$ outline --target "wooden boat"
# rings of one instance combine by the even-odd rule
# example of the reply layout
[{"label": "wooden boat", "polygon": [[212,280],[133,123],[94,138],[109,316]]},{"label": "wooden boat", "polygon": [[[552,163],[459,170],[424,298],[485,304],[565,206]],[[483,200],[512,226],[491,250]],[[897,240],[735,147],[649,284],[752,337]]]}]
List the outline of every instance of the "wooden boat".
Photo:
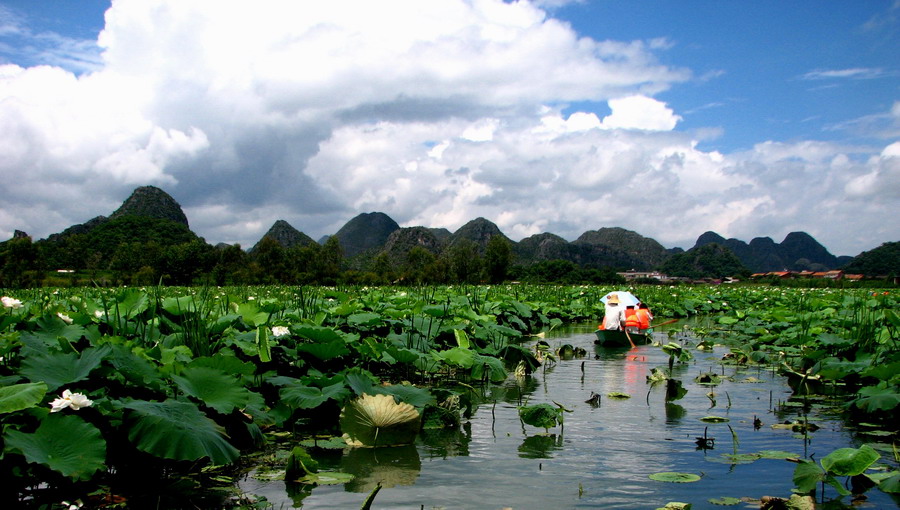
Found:
[{"label": "wooden boat", "polygon": [[[594,343],[605,347],[631,347],[624,330],[608,330],[598,329],[595,331],[597,338]],[[640,345],[650,343],[650,335],[635,333],[628,333],[632,341],[635,345]]]}]

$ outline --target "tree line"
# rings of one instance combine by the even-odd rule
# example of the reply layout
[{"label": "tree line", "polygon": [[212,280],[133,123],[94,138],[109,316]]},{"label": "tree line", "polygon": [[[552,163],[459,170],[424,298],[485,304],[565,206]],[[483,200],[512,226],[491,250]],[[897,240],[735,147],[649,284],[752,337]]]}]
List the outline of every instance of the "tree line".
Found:
[{"label": "tree line", "polygon": [[321,244],[311,244],[287,248],[267,236],[250,252],[243,250],[240,245],[211,246],[199,237],[167,245],[153,239],[116,239],[108,234],[101,242],[94,236],[75,234],[61,240],[33,242],[30,237],[19,237],[0,244],[0,288],[21,288],[48,286],[109,285],[265,285],[270,284],[313,285],[359,284],[366,285],[406,284],[501,283],[511,281],[538,283],[618,283],[623,281],[613,268],[599,269],[582,267],[570,261],[552,260],[529,264],[516,263],[511,243],[500,237],[493,237],[483,249],[473,241],[462,239],[438,254],[416,245],[402,253],[373,252],[345,259],[339,240],[333,236]]}]

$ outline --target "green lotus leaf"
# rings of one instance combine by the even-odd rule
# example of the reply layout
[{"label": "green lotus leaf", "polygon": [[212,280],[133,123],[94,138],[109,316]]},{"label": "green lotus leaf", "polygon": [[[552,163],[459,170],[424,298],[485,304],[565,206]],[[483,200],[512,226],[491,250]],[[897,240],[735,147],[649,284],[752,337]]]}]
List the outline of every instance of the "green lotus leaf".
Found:
[{"label": "green lotus leaf", "polygon": [[707,416],[700,418],[700,422],[701,421],[709,423],[722,423],[730,421],[728,418],[726,418],[718,416],[710,415],[711,416]]},{"label": "green lotus leaf", "polygon": [[157,369],[152,363],[132,352],[132,350],[122,345],[113,345],[111,354],[108,358],[107,362],[115,368],[117,374],[121,375],[125,380],[135,384],[152,388],[157,390],[162,384],[162,379]]},{"label": "green lotus leaf", "polygon": [[266,363],[272,361],[271,352],[271,343],[269,340],[269,331],[267,327],[261,326],[256,328],[255,343],[257,349],[259,358],[261,362]]},{"label": "green lotus leaf", "polygon": [[20,373],[33,382],[44,381],[47,385],[48,391],[52,392],[62,386],[86,379],[93,370],[99,366],[101,362],[111,351],[109,344],[101,347],[85,349],[79,357],[76,353],[49,353],[30,356],[23,361]]},{"label": "green lotus leaf", "polygon": [[28,462],[42,464],[59,473],[76,480],[88,480],[96,472],[105,467],[106,443],[98,429],[93,425],[74,415],[49,414],[34,433],[26,433],[10,429],[4,437],[7,448],[20,451]]},{"label": "green lotus leaf", "polygon": [[859,392],[860,398],[854,402],[854,405],[868,412],[883,411],[890,411],[900,406],[900,393],[898,393],[896,386],[889,386],[887,381],[882,381],[875,386],[867,386],[860,389]]},{"label": "green lotus leaf", "polygon": [[299,326],[292,326],[291,331],[297,335],[317,343],[330,343],[338,341],[344,341],[344,337],[337,331],[331,328],[318,326],[304,325]]},{"label": "green lotus leaf", "polygon": [[370,327],[379,325],[383,323],[384,319],[380,314],[369,312],[353,314],[347,317],[348,324],[358,327],[362,326],[365,327]]},{"label": "green lotus leaf", "polygon": [[197,358],[190,362],[189,367],[207,367],[221,370],[228,374],[237,375],[253,375],[256,370],[256,365],[251,362],[244,362],[233,355],[218,354],[210,357],[203,357]]},{"label": "green lotus leaf", "polygon": [[320,472],[316,473],[311,473],[295,481],[304,484],[325,485],[341,485],[351,481],[355,478],[352,474],[340,472]]},{"label": "green lotus leaf", "polygon": [[794,484],[799,492],[805,494],[815,490],[818,484],[825,479],[826,474],[822,468],[816,463],[812,461],[801,459],[795,468],[792,479]]},{"label": "green lotus leaf", "polygon": [[562,409],[556,406],[546,403],[543,403],[534,405],[519,407],[518,412],[521,419],[525,424],[546,429],[553,427],[560,423],[562,418]]},{"label": "green lotus leaf", "polygon": [[609,392],[607,395],[608,398],[615,399],[630,399],[631,395],[621,392]]},{"label": "green lotus leaf", "polygon": [[319,448],[331,450],[338,449],[342,449],[347,447],[347,444],[342,437],[330,437],[325,439],[315,438],[300,441],[300,445],[309,448]]},{"label": "green lotus leaf", "polygon": [[433,353],[437,358],[447,363],[463,368],[471,368],[474,364],[476,353],[469,349],[459,347],[455,347],[447,350]]},{"label": "green lotus leaf", "polygon": [[485,379],[485,371],[487,368],[487,378],[493,382],[501,382],[505,380],[508,374],[504,366],[503,361],[497,358],[490,356],[475,355],[472,366],[471,377],[476,380],[481,380]]},{"label": "green lotus leaf", "polygon": [[821,465],[828,473],[840,476],[855,476],[863,473],[876,461],[882,456],[871,447],[867,445],[863,445],[859,448],[841,448],[834,451],[821,460]]},{"label": "green lotus leaf", "polygon": [[796,454],[791,452],[772,450],[764,450],[757,453],[760,458],[771,459],[777,459],[782,460],[792,458],[799,458],[800,456]]},{"label": "green lotus leaf", "polygon": [[345,439],[350,446],[379,446],[412,444],[418,432],[420,424],[420,414],[413,406],[407,403],[397,403],[391,395],[364,395],[348,403],[341,412],[340,423]]},{"label": "green lotus leaf", "polygon": [[229,375],[218,369],[203,367],[190,367],[184,369],[181,375],[173,375],[172,378],[183,392],[200,400],[206,405],[223,414],[229,414],[236,408],[245,408],[250,399],[250,391],[241,385],[239,381],[233,376]]},{"label": "green lotus leaf", "polygon": [[240,452],[225,439],[224,429],[206,416],[193,403],[176,401],[170,399],[162,402],[134,401],[124,405],[130,412],[126,417],[128,438],[140,450],[161,458],[193,461],[207,456],[214,464],[219,465],[231,463],[238,458]]},{"label": "green lotus leaf", "polygon": [[656,481],[676,483],[687,483],[699,481],[702,478],[698,475],[690,473],[670,472],[662,472],[649,475],[649,478]]},{"label": "green lotus leaf", "polygon": [[39,404],[46,394],[48,389],[47,385],[41,381],[37,383],[28,383],[11,385],[11,386],[0,387],[0,414],[13,412],[34,407]]},{"label": "green lotus leaf", "polygon": [[737,505],[742,503],[742,499],[731,497],[721,497],[723,498],[708,499],[709,502],[714,505],[727,506],[732,506]]},{"label": "green lotus leaf", "polygon": [[895,494],[900,494],[900,472],[896,471],[892,471],[887,473],[867,474],[870,479],[877,483],[880,490],[886,493]]},{"label": "green lotus leaf", "polygon": [[419,388],[411,385],[403,384],[395,384],[395,385],[376,387],[374,394],[384,393],[396,397],[398,401],[407,403],[419,409],[435,401],[434,395],[426,388]]},{"label": "green lotus leaf", "polygon": [[349,350],[343,338],[326,343],[305,343],[297,345],[297,350],[311,354],[321,360],[325,361],[349,354]]},{"label": "green lotus leaf", "polygon": [[279,391],[279,395],[283,403],[295,409],[311,409],[317,407],[330,399],[334,399],[340,403],[351,394],[343,382],[336,383],[322,388],[307,386],[296,380],[296,382],[286,385]]}]

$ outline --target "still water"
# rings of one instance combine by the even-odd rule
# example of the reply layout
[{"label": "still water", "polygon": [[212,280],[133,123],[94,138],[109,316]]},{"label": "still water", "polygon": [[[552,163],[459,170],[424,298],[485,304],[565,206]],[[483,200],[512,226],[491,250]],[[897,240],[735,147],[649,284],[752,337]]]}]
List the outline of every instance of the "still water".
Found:
[{"label": "still water", "polygon": [[[546,340],[554,348],[566,343],[586,349],[589,355],[543,367],[522,381],[512,377],[503,385],[484,389],[484,402],[459,431],[423,434],[417,446],[311,452],[321,463],[320,469],[348,472],[357,476],[351,483],[300,491],[281,482],[265,482],[249,477],[240,484],[243,491],[265,497],[276,508],[335,509],[359,508],[379,480],[383,485],[371,508],[442,509],[536,509],[563,508],[656,509],[672,501],[692,503],[694,509],[759,508],[759,502],[725,507],[707,501],[724,497],[758,499],[763,496],[790,497],[795,464],[784,460],[763,458],[749,463],[735,463],[724,456],[774,450],[820,459],[837,448],[858,446],[870,438],[853,435],[827,407],[814,402],[806,407],[808,420],[821,428],[805,436],[788,430],[771,428],[772,424],[799,419],[804,407],[788,401],[791,392],[784,378],[767,369],[725,366],[718,363],[727,349],[718,347],[712,352],[693,351],[696,359],[674,371],[689,393],[673,404],[664,403],[664,387],[651,388],[645,380],[652,368],[666,366],[669,358],[657,347],[647,345],[632,349],[602,349],[594,346],[593,324],[548,333]],[[517,414],[518,404],[559,403],[573,412],[565,413],[565,425],[548,431],[522,424]],[[650,474],[669,471],[691,473],[703,477],[695,483],[668,483],[649,480]],[[867,502],[857,508],[899,508],[896,500],[873,488]],[[717,387],[695,383],[697,375],[711,372],[725,376]],[[711,415],[729,419],[726,423],[706,423],[699,419]],[[592,392],[602,395],[599,407],[586,403]],[[698,437],[703,437],[705,428],[710,448],[698,449]],[[627,393],[631,398],[624,400],[607,398],[609,392]],[[891,455],[882,451],[882,462],[889,462]],[[657,332],[657,338],[666,339],[665,332]],[[756,417],[763,425],[754,427]]]}]

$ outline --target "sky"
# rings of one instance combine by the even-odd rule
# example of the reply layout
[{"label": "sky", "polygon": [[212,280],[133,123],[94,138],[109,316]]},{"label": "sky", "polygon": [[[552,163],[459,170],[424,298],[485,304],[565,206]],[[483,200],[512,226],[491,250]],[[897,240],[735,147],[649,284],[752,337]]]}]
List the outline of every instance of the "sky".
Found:
[{"label": "sky", "polygon": [[443,227],[453,231],[478,216],[492,221],[513,241],[548,231],[571,241],[601,227],[623,227],[672,247],[690,248],[706,230],[744,241],[767,236],[780,243],[790,231],[807,231],[835,255],[854,255],[900,239],[900,69],[900,0],[756,2],[613,0],[383,0],[331,0],[327,2],[199,0],[0,0],[0,240],[21,229],[37,240],[100,215],[109,216],[138,186],[157,185],[182,205],[192,230],[211,243],[255,244],[279,218],[315,239],[333,233],[359,213],[382,211],[403,226]]}]

